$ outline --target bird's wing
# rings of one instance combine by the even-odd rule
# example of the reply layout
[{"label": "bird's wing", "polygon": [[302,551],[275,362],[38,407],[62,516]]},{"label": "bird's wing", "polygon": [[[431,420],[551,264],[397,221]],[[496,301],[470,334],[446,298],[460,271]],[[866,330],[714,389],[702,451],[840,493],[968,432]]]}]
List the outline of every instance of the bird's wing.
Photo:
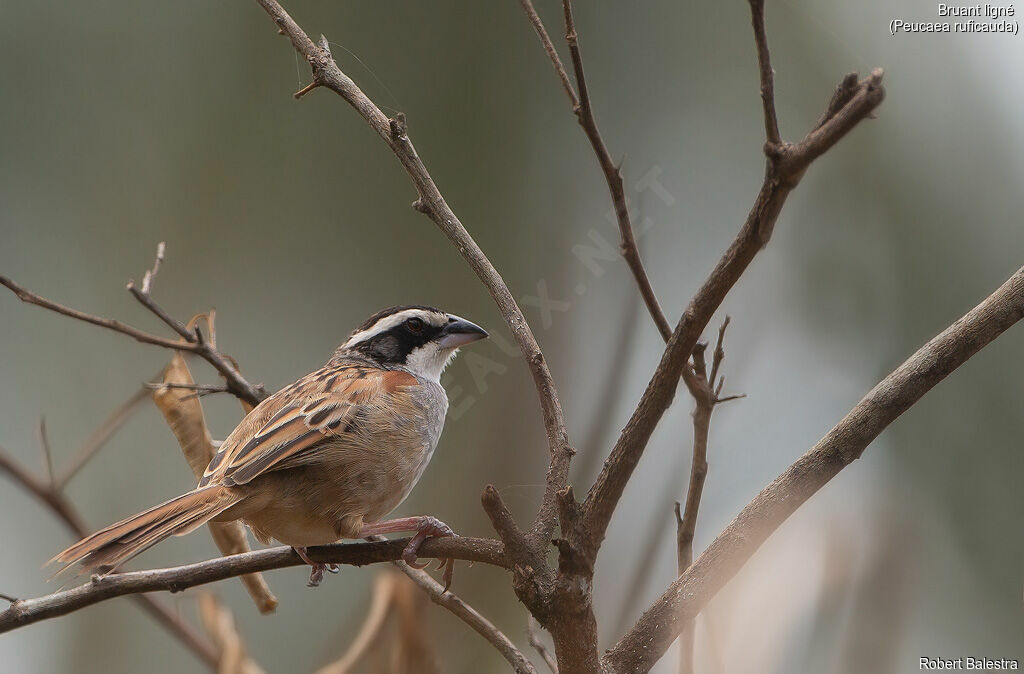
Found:
[{"label": "bird's wing", "polygon": [[263,473],[316,461],[318,450],[327,444],[324,440],[342,438],[366,417],[382,414],[394,396],[407,397],[411,388],[420,385],[415,377],[407,372],[341,364],[328,366],[312,373],[275,394],[256,407],[225,441],[206,469],[199,486],[217,482],[230,486],[247,483]]}]

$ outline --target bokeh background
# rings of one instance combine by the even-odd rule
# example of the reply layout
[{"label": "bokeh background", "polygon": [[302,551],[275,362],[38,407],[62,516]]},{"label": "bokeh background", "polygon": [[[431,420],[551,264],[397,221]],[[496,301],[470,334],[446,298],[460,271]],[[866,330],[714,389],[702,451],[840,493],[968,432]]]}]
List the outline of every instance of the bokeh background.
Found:
[{"label": "bokeh background", "polygon": [[[353,326],[384,305],[432,303],[479,321],[496,335],[457,361],[447,377],[456,409],[426,476],[399,512],[436,514],[464,534],[489,535],[478,494],[493,482],[523,519],[532,515],[539,500],[546,453],[537,402],[522,360],[501,348],[510,338],[482,286],[431,222],[408,207],[415,195],[394,158],[353,112],[326,90],[293,101],[309,74],[260,9],[251,2],[0,2],[0,272],[59,302],[159,330],[123,289],[149,266],[158,240],[169,247],[155,296],[181,318],[216,306],[220,343],[253,379],[275,389],[322,363]],[[769,1],[768,23],[783,136],[796,140],[814,123],[843,73],[885,67],[888,96],[878,113],[814,165],[787,205],[772,241],[724,303],[733,320],[727,339],[726,390],[749,396],[716,411],[697,544],[701,550],[757,491],[829,429],[878,379],[1002,282],[1022,264],[1024,42],[1011,36],[889,36],[889,19],[935,20],[934,2]],[[940,385],[783,527],[698,621],[697,662],[704,672],[912,672],[921,656],[1024,658],[1021,411],[1024,333],[1016,327]],[[287,7],[310,34],[326,33],[339,63],[386,111],[407,113],[412,137],[450,203],[522,301],[559,385],[577,457],[572,480],[587,487],[659,359],[661,344],[621,260],[582,261],[577,247],[617,241],[608,196],[592,153],[517,2],[333,2],[297,0]],[[677,315],[737,231],[761,183],[763,129],[747,3],[579,2],[577,17],[593,97],[605,139],[624,167],[650,275],[668,314]],[[100,420],[164,364],[169,354],[0,296],[0,446],[36,470],[41,464],[35,428],[45,415],[57,463],[67,460]],[[596,601],[603,647],[610,646],[674,575],[672,503],[684,494],[689,463],[690,401],[682,393],[658,430],[613,522],[597,571]],[[274,616],[259,616],[236,581],[213,588],[232,609],[254,657],[270,672],[308,672],[344,651],[366,611],[374,568],[347,568],[313,592],[298,568],[267,575],[282,604]],[[186,672],[202,665],[128,600],[116,600],[0,637],[4,672]],[[190,488],[193,481],[168,430],[150,405],[68,486],[68,494],[95,527]],[[53,590],[40,564],[70,541],[54,517],[3,476],[0,480],[0,593],[30,597]],[[524,647],[525,616],[501,571],[461,565],[455,588]],[[432,606],[426,618],[446,672],[505,672],[505,663],[464,625]],[[208,536],[199,532],[148,551],[135,568],[199,561],[216,553]],[[240,418],[237,403],[221,396],[205,400],[213,431],[222,438]],[[538,1],[554,37],[561,35],[557,2]],[[168,598],[189,621],[196,617],[194,594]],[[531,296],[560,301],[546,317]],[[214,374],[197,362],[196,376],[214,383]],[[672,654],[657,671],[674,671]]]}]

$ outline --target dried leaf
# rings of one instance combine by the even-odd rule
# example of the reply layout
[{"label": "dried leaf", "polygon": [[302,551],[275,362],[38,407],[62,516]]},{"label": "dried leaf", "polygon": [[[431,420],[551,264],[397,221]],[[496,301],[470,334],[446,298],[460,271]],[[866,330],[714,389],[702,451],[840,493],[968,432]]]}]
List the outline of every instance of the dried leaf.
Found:
[{"label": "dried leaf", "polygon": [[[197,480],[201,478],[215,451],[199,398],[187,388],[168,387],[154,389],[153,399],[177,439],[185,457]],[[244,525],[238,521],[226,523],[209,523],[210,531],[216,545],[224,555],[246,552],[250,549]],[[241,580],[261,613],[266,614],[274,611],[278,603],[262,575],[258,573],[242,576]],[[162,382],[166,384],[191,385],[194,381],[184,358],[177,352],[163,372]]]}]

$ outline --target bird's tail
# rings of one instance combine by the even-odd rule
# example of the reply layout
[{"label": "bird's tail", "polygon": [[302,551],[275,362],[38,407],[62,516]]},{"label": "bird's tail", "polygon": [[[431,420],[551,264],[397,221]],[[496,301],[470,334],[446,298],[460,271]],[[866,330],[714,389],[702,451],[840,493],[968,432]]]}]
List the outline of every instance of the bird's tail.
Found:
[{"label": "bird's tail", "polygon": [[182,535],[192,531],[238,502],[244,497],[223,486],[213,485],[189,492],[98,531],[66,549],[47,563],[60,562],[64,564],[62,572],[77,562],[81,562],[85,570],[112,571],[122,564],[150,547],[172,535]]}]

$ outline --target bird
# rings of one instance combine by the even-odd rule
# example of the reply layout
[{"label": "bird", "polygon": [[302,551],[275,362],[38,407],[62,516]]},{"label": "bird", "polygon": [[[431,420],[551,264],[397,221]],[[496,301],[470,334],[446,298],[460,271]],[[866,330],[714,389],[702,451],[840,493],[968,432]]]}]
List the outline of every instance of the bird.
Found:
[{"label": "bird", "polygon": [[[409,495],[424,471],[440,439],[448,406],[447,394],[440,382],[441,374],[462,346],[488,337],[487,331],[470,321],[429,306],[407,305],[388,308],[374,314],[355,330],[323,366],[274,393],[252,409],[222,443],[193,490],[109,526],[77,542],[49,561],[64,563],[63,571],[80,562],[84,571],[111,573],[125,562],[172,535],[185,535],[206,523],[242,520],[264,545],[274,539],[288,545],[311,567],[308,585],[319,586],[325,570],[336,573],[337,567],[310,560],[306,548],[349,538],[364,538],[407,531],[414,534],[401,554],[404,561],[417,569],[424,566],[416,561],[419,547],[429,537],[454,536],[452,529],[434,516],[419,516],[383,519]],[[443,560],[445,588],[450,585],[454,560]]]}]

